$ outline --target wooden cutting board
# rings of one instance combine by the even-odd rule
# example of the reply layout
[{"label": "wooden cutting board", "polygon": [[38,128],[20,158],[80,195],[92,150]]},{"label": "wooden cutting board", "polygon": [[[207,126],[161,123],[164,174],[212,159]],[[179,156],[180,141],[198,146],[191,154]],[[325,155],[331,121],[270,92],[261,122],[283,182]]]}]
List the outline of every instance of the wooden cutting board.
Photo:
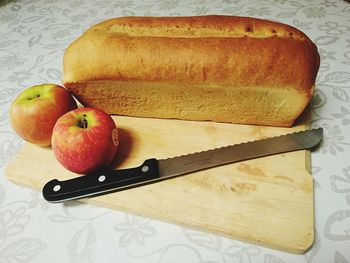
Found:
[{"label": "wooden cutting board", "polygon": [[[314,238],[313,180],[310,171],[310,155],[308,151],[303,150],[294,152],[261,158],[215,168],[141,187],[84,200],[84,202],[162,220],[195,229],[223,235],[235,239],[294,253],[303,253],[312,245]],[[166,120],[125,117],[113,117],[119,128],[121,145],[113,166],[119,168],[139,166],[145,159],[153,157],[160,159],[237,143],[274,136],[307,129],[309,117],[304,115],[293,128],[280,128],[192,121]],[[8,179],[16,184],[40,191],[46,182],[55,178],[62,180],[78,176],[67,171],[58,163],[49,147],[40,147],[27,143],[7,166],[5,172]]]}]

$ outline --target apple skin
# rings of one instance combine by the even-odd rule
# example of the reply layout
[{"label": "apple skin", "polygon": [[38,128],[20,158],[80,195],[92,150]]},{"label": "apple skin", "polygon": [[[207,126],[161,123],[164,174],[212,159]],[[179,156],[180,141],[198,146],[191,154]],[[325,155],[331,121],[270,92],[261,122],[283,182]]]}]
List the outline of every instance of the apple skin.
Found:
[{"label": "apple skin", "polygon": [[9,116],[11,124],[15,132],[24,140],[40,146],[49,146],[51,142],[52,131],[57,119],[67,112],[77,108],[77,104],[70,92],[60,85],[54,84],[42,84],[29,87],[19,94],[12,103],[10,109]]},{"label": "apple skin", "polygon": [[118,130],[111,116],[99,109],[91,107],[83,107],[70,111],[59,118],[54,126],[51,145],[54,154],[59,163],[68,170],[78,174],[88,174],[107,167],[113,160],[117,151],[119,143]]}]

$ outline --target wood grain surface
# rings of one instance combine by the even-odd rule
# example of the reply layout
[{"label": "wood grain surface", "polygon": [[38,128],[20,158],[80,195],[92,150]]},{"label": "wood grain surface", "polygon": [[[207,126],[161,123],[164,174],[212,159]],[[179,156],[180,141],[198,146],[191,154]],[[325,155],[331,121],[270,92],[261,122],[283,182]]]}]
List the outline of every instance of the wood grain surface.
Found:
[{"label": "wood grain surface", "polygon": [[[191,228],[293,253],[304,253],[313,243],[314,235],[313,179],[310,173],[310,151],[302,150],[218,167],[149,185],[124,191],[82,200],[84,202],[161,220]],[[160,159],[237,143],[274,136],[307,129],[309,121],[309,114],[305,113],[293,128],[282,128],[203,122],[138,118],[115,116],[113,117],[119,129],[121,142],[119,150],[112,168],[125,168],[139,166],[145,159],[153,157]],[[16,184],[41,191],[44,184],[54,178],[63,180],[78,176],[66,170],[56,161],[50,147],[41,147],[26,143],[11,162],[7,165],[5,173],[8,179]]]}]

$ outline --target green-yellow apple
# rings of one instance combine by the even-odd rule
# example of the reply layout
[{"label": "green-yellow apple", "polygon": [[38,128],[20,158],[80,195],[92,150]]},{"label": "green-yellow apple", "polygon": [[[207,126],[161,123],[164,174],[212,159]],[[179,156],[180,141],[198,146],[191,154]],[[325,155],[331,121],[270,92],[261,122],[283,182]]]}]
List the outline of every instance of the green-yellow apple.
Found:
[{"label": "green-yellow apple", "polygon": [[33,86],[26,89],[14,99],[10,108],[10,118],[11,124],[15,132],[23,139],[31,143],[42,146],[46,146],[50,145],[52,132],[54,126],[59,117],[60,117],[67,112],[77,108],[77,104],[70,92],[60,85],[52,84],[42,84]]},{"label": "green-yellow apple", "polygon": [[56,158],[63,167],[72,172],[80,174],[87,174],[107,167],[112,161],[117,151],[119,143],[118,130],[111,116],[99,109],[91,107],[83,107],[71,111],[65,114],[58,119],[53,129],[52,142],[52,149]]}]

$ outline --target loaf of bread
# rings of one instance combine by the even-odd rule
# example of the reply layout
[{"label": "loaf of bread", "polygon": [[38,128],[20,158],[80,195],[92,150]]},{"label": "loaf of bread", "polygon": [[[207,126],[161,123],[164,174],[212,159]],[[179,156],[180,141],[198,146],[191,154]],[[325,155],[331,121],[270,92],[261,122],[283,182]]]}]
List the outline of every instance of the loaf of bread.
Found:
[{"label": "loaf of bread", "polygon": [[229,16],[196,16],[194,17],[125,17],[108,20],[93,26],[67,48],[64,55],[64,72],[63,85],[85,106],[97,107],[111,114],[143,117],[183,119],[290,127],[307,106],[312,96],[316,77],[319,66],[319,56],[316,45],[303,33],[293,27],[279,23],[253,18]]}]

